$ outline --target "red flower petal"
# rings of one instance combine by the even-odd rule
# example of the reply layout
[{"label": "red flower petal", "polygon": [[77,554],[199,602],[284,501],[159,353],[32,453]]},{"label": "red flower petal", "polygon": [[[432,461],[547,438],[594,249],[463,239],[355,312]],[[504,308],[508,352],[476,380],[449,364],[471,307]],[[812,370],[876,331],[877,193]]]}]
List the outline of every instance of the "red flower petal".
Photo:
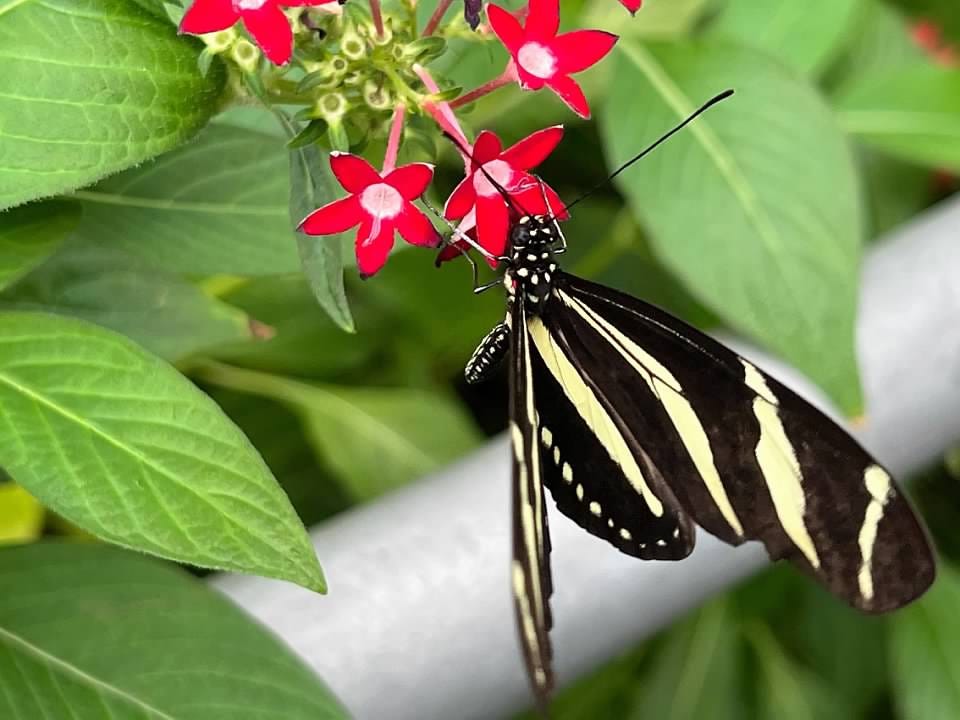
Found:
[{"label": "red flower petal", "polygon": [[516,54],[524,39],[524,30],[514,15],[506,10],[496,5],[490,4],[487,7],[487,16],[491,28],[498,38],[512,55]]},{"label": "red flower petal", "polygon": [[332,151],[330,155],[330,167],[342,187],[351,193],[359,193],[371,184],[383,182],[379,172],[362,157],[344,152]]},{"label": "red flower petal", "polygon": [[477,235],[479,244],[492,255],[502,255],[506,248],[509,225],[509,214],[503,200],[500,196],[478,196],[477,203]]},{"label": "red flower petal", "polygon": [[448,243],[441,248],[435,260],[435,266],[438,267],[444,263],[460,257],[469,249],[469,245],[464,240],[458,240],[451,243]]},{"label": "red flower petal", "polygon": [[518,170],[529,170],[540,164],[556,147],[562,138],[564,130],[563,125],[557,125],[533,133],[501,153],[500,158]]},{"label": "red flower petal", "polygon": [[334,201],[316,210],[306,217],[299,226],[299,230],[311,235],[324,235],[342,232],[365,220],[367,216],[362,210],[358,196],[352,195],[351,196]]},{"label": "red flower petal", "polygon": [[443,213],[447,219],[455,220],[464,217],[474,205],[476,197],[472,175],[469,175],[461,181],[448,198],[445,205]]},{"label": "red flower petal", "polygon": [[618,1],[632,13],[630,14],[634,14],[640,9],[643,0],[620,0]]},{"label": "red flower petal", "polygon": [[549,40],[555,36],[559,28],[559,0],[529,0],[527,20],[524,27],[526,39]]},{"label": "red flower petal", "polygon": [[433,165],[426,163],[413,163],[395,169],[386,176],[383,181],[398,190],[405,200],[412,200],[418,198],[425,192],[433,177]]},{"label": "red flower petal", "polygon": [[598,30],[578,30],[558,36],[551,42],[551,48],[557,58],[559,74],[569,74],[583,71],[603,58],[613,47],[619,38],[614,34]]},{"label": "red flower petal", "polygon": [[484,130],[479,133],[474,144],[473,153],[473,159],[477,164],[482,165],[498,157],[502,151],[502,144],[498,137],[489,130]]},{"label": "red flower petal", "polygon": [[559,75],[547,82],[547,84],[560,98],[560,99],[579,115],[586,119],[590,117],[590,110],[586,99],[579,85],[573,80],[567,76],[559,76]]},{"label": "red flower petal", "polygon": [[196,0],[186,12],[180,22],[179,29],[180,33],[203,34],[219,31],[230,27],[236,23],[239,17],[233,6],[232,0]]},{"label": "red flower petal", "polygon": [[279,6],[271,2],[255,10],[246,10],[241,12],[241,17],[244,25],[269,60],[276,65],[282,65],[287,63],[292,55],[293,41],[293,33],[288,19]]},{"label": "red flower petal", "polygon": [[365,219],[360,226],[356,238],[356,255],[358,267],[361,277],[365,279],[373,275],[383,267],[394,243],[394,227],[392,223],[379,223],[373,224],[369,219]]},{"label": "red flower petal", "polygon": [[440,243],[441,237],[431,222],[418,208],[408,201],[400,214],[395,220],[397,230],[408,243],[419,246],[435,247]]},{"label": "red flower petal", "polygon": [[569,216],[562,200],[556,192],[539,178],[530,176],[535,184],[514,196],[517,204],[522,206],[527,213],[535,215],[540,214],[555,217],[559,220],[566,220]]}]

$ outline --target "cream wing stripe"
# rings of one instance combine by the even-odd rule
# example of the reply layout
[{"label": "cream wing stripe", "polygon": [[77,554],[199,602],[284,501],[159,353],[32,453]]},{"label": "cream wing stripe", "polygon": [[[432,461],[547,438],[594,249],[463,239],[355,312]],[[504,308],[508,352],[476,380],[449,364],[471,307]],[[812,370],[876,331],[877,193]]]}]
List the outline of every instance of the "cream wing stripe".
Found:
[{"label": "cream wing stripe", "polygon": [[662,517],[664,511],[662,503],[649,487],[631,451],[613,421],[578,372],[558,347],[539,317],[533,316],[528,319],[528,327],[531,337],[545,364],[581,417],[597,438],[615,464],[620,468],[631,485],[645,501],[653,514],[658,517]]},{"label": "cream wing stripe", "polygon": [[779,521],[787,535],[815,569],[820,567],[819,556],[805,524],[805,496],[802,484],[802,473],[795,453],[787,437],[776,405],[760,396],[754,398],[753,410],[760,426],[760,436],[754,452],[769,492]]},{"label": "cream wing stripe", "polygon": [[883,517],[886,505],[890,498],[892,485],[890,476],[881,468],[876,465],[870,465],[864,473],[864,482],[871,499],[866,509],[864,520],[859,533],[858,542],[861,554],[861,564],[858,576],[858,581],[860,592],[863,598],[868,601],[874,597],[874,589],[872,571],[873,552],[880,523]]},{"label": "cream wing stripe", "polygon": [[705,431],[690,403],[683,395],[680,384],[668,369],[583,303],[562,291],[558,291],[563,302],[578,314],[611,343],[641,376],[664,407],[714,502],[729,526],[740,536],[744,536],[744,530],[726,492],[713,458],[713,454]]}]

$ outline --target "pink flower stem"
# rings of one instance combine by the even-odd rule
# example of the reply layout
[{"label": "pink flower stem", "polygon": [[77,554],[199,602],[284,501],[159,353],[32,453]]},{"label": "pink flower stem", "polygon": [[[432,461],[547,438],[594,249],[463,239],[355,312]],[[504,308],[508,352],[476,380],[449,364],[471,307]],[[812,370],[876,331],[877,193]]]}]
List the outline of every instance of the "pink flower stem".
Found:
[{"label": "pink flower stem", "polygon": [[402,104],[398,104],[395,108],[392,118],[388,141],[383,164],[382,172],[385,175],[394,170],[396,165],[406,112],[406,107]]},{"label": "pink flower stem", "polygon": [[378,37],[383,39],[384,35],[384,28],[381,10],[380,0],[369,0],[372,17]]},{"label": "pink flower stem", "polygon": [[[458,143],[472,153],[472,146],[469,142],[449,104],[445,102],[433,102],[426,99],[423,103],[423,108],[430,114],[441,128],[452,136],[457,139]],[[439,87],[426,68],[416,62],[412,68],[429,92],[435,94],[440,92]],[[465,154],[462,149],[458,146],[465,163],[465,167],[469,169],[470,163],[469,155]]]},{"label": "pink flower stem", "polygon": [[511,83],[517,81],[517,75],[515,66],[511,60],[502,74],[467,93],[456,98],[450,104],[450,108],[455,109],[467,105],[503,86]]},{"label": "pink flower stem", "polygon": [[423,31],[422,36],[424,37],[432,35],[436,30],[443,18],[447,10],[451,5],[453,0],[440,0]]}]

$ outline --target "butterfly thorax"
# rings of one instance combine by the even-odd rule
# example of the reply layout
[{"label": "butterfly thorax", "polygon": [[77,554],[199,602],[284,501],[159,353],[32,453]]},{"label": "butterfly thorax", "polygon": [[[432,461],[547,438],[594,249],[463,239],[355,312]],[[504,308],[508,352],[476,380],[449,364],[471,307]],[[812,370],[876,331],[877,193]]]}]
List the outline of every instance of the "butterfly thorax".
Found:
[{"label": "butterfly thorax", "polygon": [[556,243],[559,239],[553,220],[542,216],[532,216],[528,215],[521,218],[510,230],[510,259],[509,266],[504,278],[508,292],[512,297],[518,293],[523,294],[529,313],[538,314],[549,297],[557,267],[554,257]]}]

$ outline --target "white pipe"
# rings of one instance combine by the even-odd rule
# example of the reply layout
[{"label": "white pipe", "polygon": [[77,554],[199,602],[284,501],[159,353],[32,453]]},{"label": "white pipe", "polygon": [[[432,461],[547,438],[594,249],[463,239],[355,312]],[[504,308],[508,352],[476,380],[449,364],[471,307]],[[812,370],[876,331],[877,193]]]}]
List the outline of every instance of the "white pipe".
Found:
[{"label": "white pipe", "polygon": [[[330,594],[323,598],[288,584],[250,577],[217,576],[212,583],[284,639],[326,680],[358,720],[491,720],[528,707],[530,698],[516,640],[508,580],[509,526],[508,451],[501,437],[465,460],[403,490],[339,516],[313,529],[312,536],[330,582]],[[869,252],[864,270],[859,323],[859,354],[870,420],[855,433],[889,468],[902,477],[929,464],[960,437],[960,200],[930,211]],[[682,563],[643,562],[624,556],[580,530],[558,512],[552,512],[555,644],[560,683],[567,683],[666,625],[673,618],[766,563],[762,549],[755,544],[735,550],[700,532],[697,550]],[[780,363],[758,362],[801,391],[810,387]]]}]

